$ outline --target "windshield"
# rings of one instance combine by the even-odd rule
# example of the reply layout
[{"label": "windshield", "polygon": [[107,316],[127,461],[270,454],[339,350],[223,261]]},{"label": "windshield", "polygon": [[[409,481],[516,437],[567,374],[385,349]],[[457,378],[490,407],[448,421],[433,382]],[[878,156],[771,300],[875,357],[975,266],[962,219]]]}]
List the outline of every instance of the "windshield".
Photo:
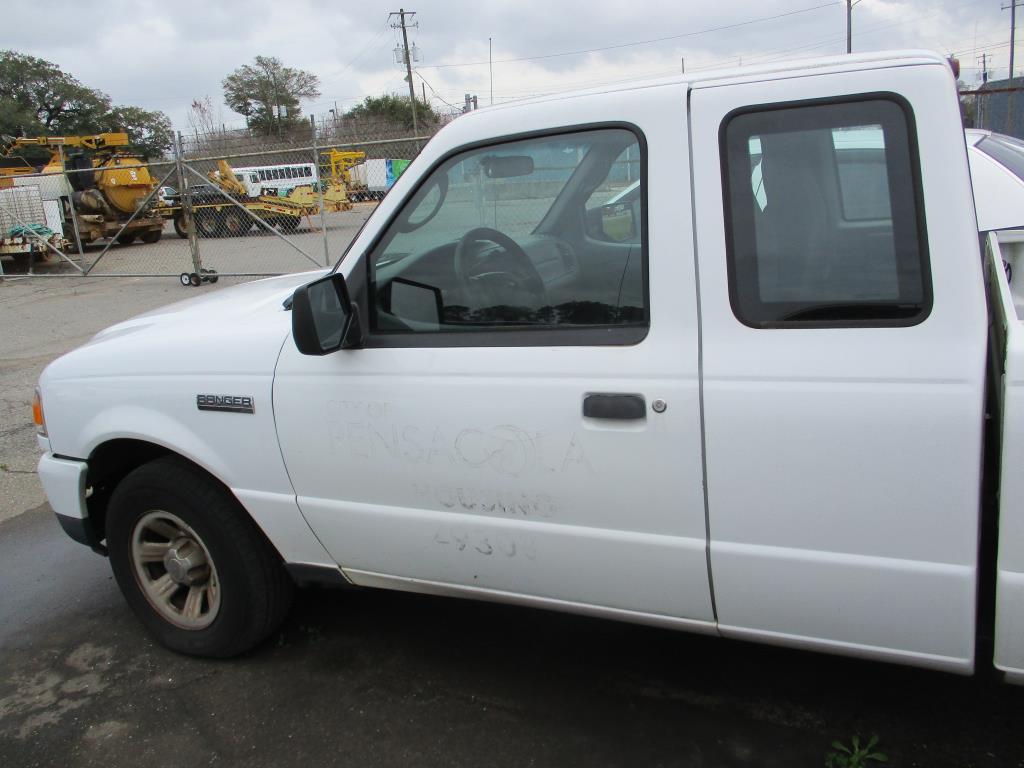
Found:
[{"label": "windshield", "polygon": [[985,137],[977,143],[977,148],[1011,171],[1020,180],[1024,181],[1024,142],[1008,136],[994,134]]}]

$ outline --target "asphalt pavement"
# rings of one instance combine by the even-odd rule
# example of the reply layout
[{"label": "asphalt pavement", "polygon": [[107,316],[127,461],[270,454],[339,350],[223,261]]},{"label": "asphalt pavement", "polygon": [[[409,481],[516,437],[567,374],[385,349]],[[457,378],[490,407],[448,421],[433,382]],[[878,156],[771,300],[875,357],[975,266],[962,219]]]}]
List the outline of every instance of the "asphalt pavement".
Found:
[{"label": "asphalt pavement", "polygon": [[236,660],[208,661],[179,656],[158,647],[129,612],[103,558],[65,538],[45,504],[0,525],[0,766],[315,766],[823,766],[832,741],[877,733],[893,766],[1024,766],[1024,689],[973,679],[508,606],[370,590],[303,590],[283,628],[258,649]]}]

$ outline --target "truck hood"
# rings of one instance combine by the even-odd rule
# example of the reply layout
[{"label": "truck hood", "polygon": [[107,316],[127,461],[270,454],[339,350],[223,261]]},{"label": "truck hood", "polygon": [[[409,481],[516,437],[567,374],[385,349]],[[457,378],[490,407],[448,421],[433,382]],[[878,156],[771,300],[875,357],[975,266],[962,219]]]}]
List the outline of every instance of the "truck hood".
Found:
[{"label": "truck hood", "polygon": [[209,375],[272,374],[280,346],[290,331],[291,313],[283,307],[284,300],[298,287],[326,273],[320,270],[257,281],[230,287],[153,310],[112,326],[98,333],[86,344],[56,360],[44,372],[42,380],[69,379],[194,374]]}]

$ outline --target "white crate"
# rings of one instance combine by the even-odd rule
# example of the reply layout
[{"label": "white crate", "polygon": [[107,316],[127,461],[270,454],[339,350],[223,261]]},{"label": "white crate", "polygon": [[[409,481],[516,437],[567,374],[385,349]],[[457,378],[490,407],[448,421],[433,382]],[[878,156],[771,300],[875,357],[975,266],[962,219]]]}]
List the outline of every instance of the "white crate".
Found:
[{"label": "white crate", "polygon": [[10,230],[14,227],[21,225],[37,225],[48,226],[46,213],[38,186],[20,186],[14,188],[0,189],[0,237],[7,237]]}]

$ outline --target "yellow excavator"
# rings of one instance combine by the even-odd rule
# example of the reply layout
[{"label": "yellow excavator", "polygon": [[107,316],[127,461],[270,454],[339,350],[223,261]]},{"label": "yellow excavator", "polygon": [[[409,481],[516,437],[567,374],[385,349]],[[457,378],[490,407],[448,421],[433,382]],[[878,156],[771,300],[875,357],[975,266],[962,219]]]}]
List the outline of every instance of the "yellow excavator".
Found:
[{"label": "yellow excavator", "polygon": [[29,148],[38,147],[50,151],[50,158],[41,168],[42,176],[12,180],[13,184],[38,184],[43,200],[54,199],[61,201],[65,222],[65,232],[70,234],[73,228],[72,207],[77,215],[79,235],[83,244],[116,235],[130,218],[145,204],[145,208],[127,226],[117,240],[123,244],[137,238],[146,243],[154,243],[161,238],[164,219],[157,214],[155,197],[146,202],[146,198],[157,185],[143,159],[127,150],[130,138],[123,131],[81,136],[0,137],[0,157],[10,157]]}]

